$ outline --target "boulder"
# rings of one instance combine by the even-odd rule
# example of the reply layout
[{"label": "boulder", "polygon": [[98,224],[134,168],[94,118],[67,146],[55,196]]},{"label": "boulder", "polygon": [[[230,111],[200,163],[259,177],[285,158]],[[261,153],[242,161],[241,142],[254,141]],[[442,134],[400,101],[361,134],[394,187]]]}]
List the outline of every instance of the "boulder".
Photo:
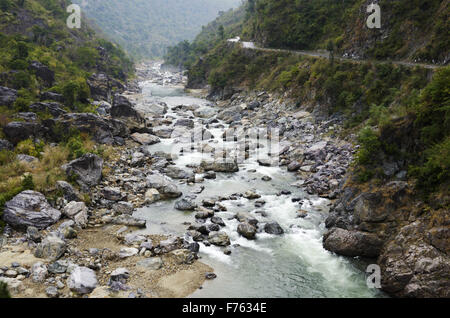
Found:
[{"label": "boulder", "polygon": [[370,257],[375,257],[379,256],[383,242],[376,235],[369,233],[358,231],[351,231],[339,228],[333,228],[332,230],[325,234],[323,240],[325,249],[341,255],[353,257],[357,256]]},{"label": "boulder", "polygon": [[144,121],[142,116],[140,115],[138,111],[136,111],[132,104],[126,97],[122,95],[116,94],[114,97],[112,107],[110,111],[112,117],[115,118],[129,118],[135,121],[140,123]]},{"label": "boulder", "polygon": [[134,208],[133,204],[128,202],[122,201],[119,202],[113,205],[113,207],[112,207],[115,212],[119,214],[126,214],[130,215],[133,213],[134,209]]},{"label": "boulder", "polygon": [[182,211],[191,211],[195,210],[196,207],[197,209],[197,204],[190,198],[184,198],[180,200],[178,200],[175,204],[175,209]]},{"label": "boulder", "polygon": [[132,226],[134,227],[145,228],[146,224],[146,221],[144,220],[139,219],[135,218],[130,215],[128,215],[124,214],[116,217],[111,220],[110,223],[118,225]]},{"label": "boulder", "polygon": [[93,270],[86,267],[76,267],[72,272],[68,279],[68,286],[70,290],[79,294],[88,294],[92,292],[96,288],[98,283],[96,275]]},{"label": "boulder", "polygon": [[238,172],[239,168],[237,162],[235,161],[229,162],[231,161],[213,161],[215,162],[202,161],[200,166],[206,171],[210,171],[219,172],[229,173]]},{"label": "boulder", "polygon": [[139,252],[139,250],[135,248],[121,248],[119,252],[119,257],[122,259],[134,256],[138,254]]},{"label": "boulder", "polygon": [[66,111],[62,109],[62,105],[60,103],[56,102],[40,102],[32,104],[29,108],[32,111],[36,113],[42,112],[43,113],[48,113],[55,117],[58,117],[67,113]]},{"label": "boulder", "polygon": [[230,239],[226,233],[224,232],[219,231],[217,232],[210,232],[208,236],[208,242],[211,244],[219,246],[228,246],[231,244]]},{"label": "boulder", "polygon": [[18,96],[17,90],[6,87],[0,86],[0,106],[5,106],[9,107],[13,105],[16,100]]},{"label": "boulder", "polygon": [[6,203],[3,215],[3,220],[11,226],[18,229],[23,230],[30,226],[36,227],[38,229],[44,229],[60,220],[61,212],[51,207],[44,195],[38,192],[28,190],[22,192]]},{"label": "boulder", "polygon": [[164,171],[165,174],[170,177],[174,179],[189,179],[194,177],[194,173],[191,171],[183,169],[181,169],[175,166],[168,166]]},{"label": "boulder", "polygon": [[135,133],[131,135],[131,137],[134,141],[139,143],[142,145],[152,145],[160,142],[160,139],[157,137],[153,135],[151,135],[147,133],[139,134],[141,133]]},{"label": "boulder", "polygon": [[89,188],[96,185],[100,182],[102,175],[103,159],[96,155],[89,153],[81,157],[70,162],[62,167],[68,177],[75,177],[77,181],[81,186],[85,188]]},{"label": "boulder", "polygon": [[147,185],[149,188],[153,188],[157,190],[163,196],[167,198],[177,198],[181,196],[182,196],[182,194],[178,189],[177,185],[173,182],[173,180],[159,173],[154,173],[154,174],[147,176]]},{"label": "boulder", "polygon": [[248,223],[240,223],[237,228],[237,232],[244,237],[250,240],[256,239],[255,238],[257,230],[255,226],[251,225]]},{"label": "boulder", "polygon": [[46,278],[48,274],[48,270],[46,265],[41,262],[34,263],[31,269],[31,277],[33,282],[36,283],[43,283]]},{"label": "boulder", "polygon": [[276,222],[274,221],[272,222],[266,223],[264,227],[265,232],[269,234],[280,235],[281,235],[285,232],[284,231],[280,225]]},{"label": "boulder", "polygon": [[81,226],[79,227],[84,227],[87,225],[88,217],[88,210],[84,202],[79,202],[71,201],[71,202],[67,204],[64,208],[63,212],[66,216],[74,221],[76,225]]},{"label": "boulder", "polygon": [[301,163],[297,161],[293,161],[287,166],[287,170],[290,172],[293,172],[298,171],[301,167]]},{"label": "boulder", "polygon": [[41,136],[44,132],[42,125],[32,122],[9,122],[3,129],[4,132],[8,140],[14,144],[18,143],[29,138],[35,138]]},{"label": "boulder", "polygon": [[54,235],[50,235],[45,238],[42,241],[36,248],[34,255],[35,257],[40,258],[48,259],[52,261],[58,260],[65,252],[67,248],[67,244],[62,240],[58,237]]},{"label": "boulder", "polygon": [[102,194],[105,199],[108,200],[113,201],[117,201],[115,202],[122,200],[124,196],[121,191],[120,188],[114,187],[107,187],[102,190]]},{"label": "boulder", "polygon": [[194,127],[194,121],[190,119],[180,119],[175,122],[175,126],[182,126],[187,127],[193,129]]},{"label": "boulder", "polygon": [[145,197],[145,202],[146,204],[150,204],[160,200],[161,198],[161,196],[158,190],[153,188],[147,190],[144,197]]},{"label": "boulder", "polygon": [[126,124],[120,120],[104,118],[91,113],[67,113],[59,117],[57,121],[52,119],[43,121],[43,124],[46,128],[50,139],[59,140],[61,133],[69,133],[71,129],[75,128],[81,132],[88,133],[97,142],[103,144],[114,144],[118,138],[125,138],[129,136],[129,130]]}]

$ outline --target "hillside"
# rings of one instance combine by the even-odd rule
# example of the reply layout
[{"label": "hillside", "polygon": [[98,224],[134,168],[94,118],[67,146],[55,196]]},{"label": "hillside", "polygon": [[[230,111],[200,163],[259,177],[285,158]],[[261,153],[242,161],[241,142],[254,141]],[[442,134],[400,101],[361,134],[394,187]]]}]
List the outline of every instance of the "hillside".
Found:
[{"label": "hillside", "polygon": [[[367,1],[291,1],[260,0],[247,2],[240,10],[245,10],[246,14],[234,15],[236,21],[232,27],[225,21],[219,19],[212,23],[224,27],[199,36],[209,49],[197,49],[200,40],[172,48],[166,58],[171,63],[188,67],[188,88],[209,88],[209,99],[232,102],[242,96],[259,95],[269,92],[287,104],[313,114],[316,121],[328,124],[339,122],[343,129],[339,136],[353,143],[357,150],[354,162],[339,190],[339,195],[326,223],[329,232],[324,237],[324,247],[333,252],[348,256],[364,256],[363,250],[372,244],[380,247],[374,254],[382,270],[384,290],[395,296],[428,297],[445,295],[445,280],[441,280],[441,269],[414,276],[414,264],[427,255],[448,261],[448,213],[450,206],[450,163],[448,159],[450,151],[450,79],[448,23],[449,1],[378,1],[382,11],[382,29],[370,30],[365,25]],[[294,51],[252,50],[243,48],[241,43],[232,43],[226,40],[238,35],[245,41],[254,41],[262,47],[319,52],[330,51],[330,58],[325,58],[323,54],[298,55]],[[415,62],[431,63],[433,67],[424,68]],[[413,287],[407,284],[413,276],[416,280]],[[411,273],[403,282],[402,275],[406,272]],[[351,59],[335,59],[337,55]],[[410,63],[393,63],[392,60]]]},{"label": "hillside", "polygon": [[[36,0],[14,1],[5,0],[0,2],[0,171],[0,210],[6,201],[23,189],[36,188],[46,194],[54,191],[55,181],[66,179],[58,168],[63,162],[79,156],[95,146],[86,133],[82,139],[79,131],[69,123],[66,129],[54,119],[63,114],[74,113],[95,113],[97,107],[92,104],[93,98],[97,99],[101,95],[111,95],[111,90],[123,90],[124,84],[134,71],[132,62],[120,47],[97,36],[89,25],[82,23],[82,29],[71,29],[67,27],[66,20],[69,15],[65,10],[72,2],[64,0]],[[15,155],[24,155],[47,159],[32,169],[20,162]],[[56,151],[50,144],[57,145]],[[22,179],[28,173],[28,178]]]},{"label": "hillside", "polygon": [[[111,0],[107,1],[97,0],[90,0],[83,8],[87,15],[112,39],[123,46],[128,52],[134,56],[141,58],[158,57],[163,55],[167,47],[183,40],[192,40],[197,33],[201,31],[201,27],[215,18],[220,11],[224,11],[239,4],[241,0],[192,0],[188,1],[178,0]],[[77,0],[73,2],[81,4],[82,0]]]},{"label": "hillside", "polygon": [[252,9],[252,15],[246,24],[244,35],[260,43],[264,46],[307,50],[326,49],[328,41],[333,41],[338,53],[359,58],[392,59],[403,59],[446,64],[449,60],[450,41],[448,36],[449,24],[449,0],[427,0],[399,1],[383,0],[377,1],[381,10],[381,29],[370,29],[366,27],[366,21],[369,15],[365,10],[372,1],[362,0],[347,0],[343,1],[323,0],[311,1],[303,0],[297,1],[281,0],[277,1],[267,0],[258,0]]}]

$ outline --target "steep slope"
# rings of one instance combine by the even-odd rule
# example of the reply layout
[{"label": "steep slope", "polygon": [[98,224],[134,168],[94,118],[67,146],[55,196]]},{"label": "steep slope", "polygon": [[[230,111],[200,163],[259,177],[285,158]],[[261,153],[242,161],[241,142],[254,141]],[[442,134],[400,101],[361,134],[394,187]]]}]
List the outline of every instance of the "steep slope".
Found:
[{"label": "steep slope", "polygon": [[[365,256],[364,250],[370,247],[374,261],[381,266],[382,288],[393,296],[408,297],[449,297],[448,287],[450,232],[449,228],[450,192],[449,176],[450,130],[450,66],[446,66],[449,57],[448,16],[448,1],[378,1],[382,10],[382,29],[370,30],[365,26],[367,1],[294,1],[250,0],[243,7],[246,12],[234,28],[241,32],[222,37],[209,33],[210,50],[196,50],[196,42],[179,48],[169,61],[188,66],[189,88],[209,88],[209,97],[218,100],[233,100],[249,91],[268,91],[288,103],[314,114],[316,120],[331,124],[343,120],[344,129],[341,137],[354,143],[357,154],[352,168],[337,192],[329,197],[337,199],[326,224],[329,231],[324,238],[324,247],[331,251],[346,256]],[[238,35],[246,41],[255,40],[265,47],[311,50],[327,49],[333,53],[353,57],[356,61],[327,58],[322,54],[300,55],[284,51],[248,50],[225,39]],[[436,63],[431,69],[413,63],[417,61]],[[404,60],[412,63],[389,63],[389,60]],[[327,193],[316,193],[327,198]]]},{"label": "steep slope", "polygon": [[[163,55],[167,47],[183,40],[192,40],[201,29],[201,26],[214,19],[220,11],[226,10],[239,4],[241,0],[192,0],[188,1],[178,0],[111,0],[107,1],[97,0],[87,1],[83,9],[87,16],[93,19],[100,28],[112,39],[119,43],[132,55],[143,58],[156,57]],[[78,0],[74,3],[83,4],[83,0]]]},{"label": "steep slope", "polygon": [[[91,127],[91,131],[100,131],[105,128],[102,120],[95,116],[97,106],[93,105],[93,98],[107,99],[107,95],[111,95],[113,90],[123,90],[123,84],[133,72],[133,63],[118,46],[98,37],[91,27],[84,20],[80,29],[67,28],[66,21],[69,15],[65,9],[72,3],[67,0],[36,0],[14,1],[5,0],[0,2],[0,177],[0,213],[5,202],[24,189],[35,189],[44,193],[55,193],[55,181],[67,179],[60,169],[62,164],[87,152],[99,150],[88,133],[80,133],[76,126]],[[34,157],[39,162],[30,166],[19,160],[18,154],[29,159]],[[60,117],[64,115],[68,115],[63,121]]]},{"label": "steep slope", "polygon": [[446,64],[449,60],[450,41],[448,36],[449,22],[449,0],[424,0],[402,1],[382,0],[376,1],[380,7],[381,21],[381,28],[369,29],[366,25],[366,21],[370,14],[366,10],[373,1],[363,0],[348,0],[344,1],[322,0],[313,1],[301,0],[297,1],[281,0],[256,0],[251,19],[247,22],[245,35],[268,47],[273,47],[309,50],[321,48],[326,49],[328,41],[332,41],[339,53],[359,58],[394,59],[404,59]]}]

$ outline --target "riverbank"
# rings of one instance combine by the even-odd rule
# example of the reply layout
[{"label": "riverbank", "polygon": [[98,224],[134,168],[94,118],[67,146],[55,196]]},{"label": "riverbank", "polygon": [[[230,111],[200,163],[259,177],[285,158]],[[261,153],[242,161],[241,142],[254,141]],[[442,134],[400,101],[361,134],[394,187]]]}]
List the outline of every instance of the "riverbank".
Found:
[{"label": "riverbank", "polygon": [[[7,258],[17,262],[23,273],[6,279],[16,296],[76,297],[82,295],[93,297],[276,297],[372,297],[380,296],[377,290],[370,290],[365,283],[365,262],[340,257],[323,249],[324,222],[345,178],[354,150],[349,141],[339,139],[340,117],[332,118],[326,122],[316,122],[312,114],[296,109],[295,105],[265,92],[236,92],[227,100],[213,102],[186,94],[182,87],[186,79],[180,75],[160,70],[160,63],[150,63],[138,69],[138,79],[123,96],[132,103],[122,102],[119,113],[130,129],[121,147],[115,147],[110,160],[102,162],[92,154],[69,164],[71,172],[79,172],[78,185],[90,188],[89,204],[71,202],[77,191],[68,183],[63,191],[66,199],[57,201],[55,208],[63,212],[66,218],[38,233],[28,230],[27,236],[11,230],[0,256],[15,245],[31,258],[25,263],[9,253]],[[5,264],[4,272],[15,269],[12,264]],[[100,174],[97,184],[87,185]],[[80,276],[84,281],[73,281]]]}]

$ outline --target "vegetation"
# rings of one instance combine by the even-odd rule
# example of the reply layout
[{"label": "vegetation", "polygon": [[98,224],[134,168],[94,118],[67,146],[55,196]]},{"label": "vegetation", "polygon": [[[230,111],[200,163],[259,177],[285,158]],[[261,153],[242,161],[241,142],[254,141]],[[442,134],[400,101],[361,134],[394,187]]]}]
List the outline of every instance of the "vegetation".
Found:
[{"label": "vegetation", "polygon": [[[0,282],[0,298],[10,298],[10,295],[6,284],[2,282]],[[0,6],[2,3],[4,2],[0,2]]]},{"label": "vegetation", "polygon": [[[89,112],[93,109],[89,102],[90,90],[86,80],[94,72],[103,72],[120,81],[125,81],[133,72],[133,63],[119,46],[98,37],[86,23],[82,23],[82,29],[69,29],[66,25],[66,8],[71,2],[67,0],[34,0],[16,1],[0,0],[0,85],[18,90],[18,97],[13,106],[0,105],[0,138],[6,138],[2,130],[9,122],[21,120],[14,116],[18,112],[27,112],[31,104],[40,100],[40,95],[44,90],[62,94],[64,98],[63,108],[71,112]],[[107,149],[96,145],[89,136],[71,130],[68,134],[56,131],[56,135],[60,138],[58,145],[48,145],[45,140],[25,140],[18,143],[13,151],[4,150],[0,151],[0,215],[5,203],[24,190],[31,189],[50,195],[55,192],[55,182],[67,179],[60,167],[69,161],[89,152],[107,156]],[[30,66],[35,61],[41,63],[55,79],[51,83],[37,74]],[[28,164],[17,159],[17,154],[24,154],[36,157],[39,161]],[[42,120],[52,118],[51,114],[38,112],[38,118]],[[23,19],[32,23],[22,23]],[[4,225],[0,221],[0,228]]]},{"label": "vegetation", "polygon": [[[170,64],[187,67],[190,87],[199,87],[209,84],[213,92],[228,87],[245,86],[251,89],[278,92],[290,97],[300,106],[310,110],[320,104],[322,114],[329,115],[338,112],[346,116],[345,133],[357,133],[359,148],[354,167],[359,182],[366,182],[374,178],[385,180],[390,179],[384,174],[383,164],[387,162],[403,162],[402,169],[408,170],[408,177],[417,179],[417,188],[426,195],[448,189],[449,171],[449,66],[436,72],[420,67],[407,67],[385,62],[389,59],[411,59],[429,62],[443,62],[449,53],[448,26],[448,2],[435,0],[419,1],[379,1],[385,21],[389,19],[390,23],[383,24],[387,35],[381,41],[376,30],[371,33],[364,27],[366,16],[360,15],[360,9],[367,1],[342,1],[320,0],[314,1],[260,0],[249,1],[240,8],[230,12],[226,20],[222,17],[213,22],[191,43],[185,42],[171,48],[165,59]],[[333,56],[330,60],[300,56],[281,52],[248,51],[221,38],[222,26],[225,38],[239,36],[245,40],[255,40],[268,47],[310,50],[322,49],[330,52]],[[369,58],[374,58],[371,62],[344,62],[333,58],[350,49],[354,49]],[[358,45],[368,42],[374,44],[363,49]],[[419,47],[413,43],[426,43]]]},{"label": "vegetation", "polygon": [[[170,0],[109,0],[107,1],[89,1],[83,9],[92,20],[112,39],[121,45],[132,55],[137,58],[160,57],[165,54],[167,47],[184,40],[192,40],[204,24],[209,22],[222,12],[238,5],[241,0],[192,0],[188,1]],[[83,0],[77,0],[73,2],[81,4]]]}]

